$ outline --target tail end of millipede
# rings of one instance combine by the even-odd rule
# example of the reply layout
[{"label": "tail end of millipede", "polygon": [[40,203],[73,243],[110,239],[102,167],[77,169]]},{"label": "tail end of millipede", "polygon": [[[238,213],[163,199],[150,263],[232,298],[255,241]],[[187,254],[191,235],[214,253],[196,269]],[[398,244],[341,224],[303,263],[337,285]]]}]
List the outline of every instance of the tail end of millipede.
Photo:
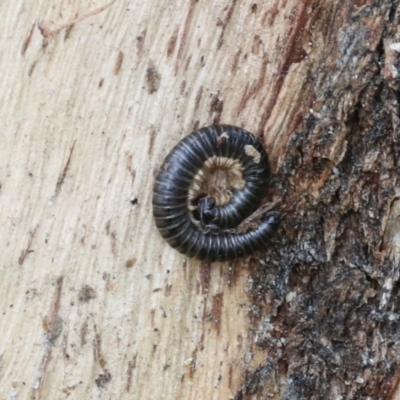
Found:
[{"label": "tail end of millipede", "polygon": [[284,219],[284,215],[276,211],[272,211],[270,212],[269,212],[262,218],[261,223],[263,225],[265,224],[271,232],[275,233],[279,228],[281,224]]}]

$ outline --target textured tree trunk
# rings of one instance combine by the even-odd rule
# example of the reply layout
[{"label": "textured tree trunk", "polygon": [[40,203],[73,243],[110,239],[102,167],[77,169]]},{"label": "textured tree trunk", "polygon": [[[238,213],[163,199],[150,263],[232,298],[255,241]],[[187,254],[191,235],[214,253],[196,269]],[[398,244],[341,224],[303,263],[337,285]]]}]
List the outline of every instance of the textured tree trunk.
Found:
[{"label": "textured tree trunk", "polygon": [[[399,399],[400,361],[400,240],[399,133],[400,13],[399,0],[282,0],[257,2],[245,0],[195,1],[72,1],[60,4],[47,0],[5,0],[0,3],[1,132],[0,201],[2,257],[0,262],[2,323],[0,351],[0,398],[44,399]],[[191,130],[214,123],[238,125],[263,138],[274,171],[269,198],[286,217],[277,237],[264,255],[235,262],[209,264],[185,258],[164,243],[153,223],[151,205],[153,178],[168,151]]]}]

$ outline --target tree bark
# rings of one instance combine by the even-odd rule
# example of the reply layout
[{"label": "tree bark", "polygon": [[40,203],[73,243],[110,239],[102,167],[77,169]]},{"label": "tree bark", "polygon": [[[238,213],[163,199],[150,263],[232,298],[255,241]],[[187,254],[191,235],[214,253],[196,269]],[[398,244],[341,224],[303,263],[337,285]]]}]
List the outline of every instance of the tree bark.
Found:
[{"label": "tree bark", "polygon": [[[282,0],[258,2],[245,0],[149,2],[85,1],[56,5],[48,0],[1,2],[1,139],[0,190],[3,254],[0,266],[3,340],[0,345],[0,398],[47,399],[400,399],[400,319],[399,282],[400,246],[399,135],[400,12],[398,0]],[[268,201],[286,216],[279,234],[265,254],[230,263],[206,263],[185,258],[163,242],[154,225],[151,206],[153,179],[163,159],[175,144],[194,129],[217,122],[240,126],[263,138],[274,172]]]}]

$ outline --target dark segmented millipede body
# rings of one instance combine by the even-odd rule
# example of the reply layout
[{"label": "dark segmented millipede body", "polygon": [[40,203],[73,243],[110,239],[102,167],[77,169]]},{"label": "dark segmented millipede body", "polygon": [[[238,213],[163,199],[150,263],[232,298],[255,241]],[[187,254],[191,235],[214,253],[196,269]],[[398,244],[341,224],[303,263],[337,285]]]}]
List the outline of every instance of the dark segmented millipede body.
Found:
[{"label": "dark segmented millipede body", "polygon": [[[156,224],[162,236],[171,246],[187,256],[209,261],[226,261],[244,257],[265,249],[267,243],[277,230],[282,219],[278,212],[269,212],[259,221],[256,230],[243,233],[235,233],[228,231],[236,227],[259,207],[268,187],[270,172],[268,157],[261,143],[250,133],[240,128],[227,125],[220,125],[200,129],[187,136],[174,147],[164,161],[156,178],[153,196],[153,213]],[[196,196],[208,197],[210,193],[203,193],[201,187],[207,179],[204,170],[216,166],[234,170],[233,175],[240,183],[232,189],[228,203],[207,208],[207,215],[212,215],[212,226],[217,228],[209,232],[196,220]]]}]

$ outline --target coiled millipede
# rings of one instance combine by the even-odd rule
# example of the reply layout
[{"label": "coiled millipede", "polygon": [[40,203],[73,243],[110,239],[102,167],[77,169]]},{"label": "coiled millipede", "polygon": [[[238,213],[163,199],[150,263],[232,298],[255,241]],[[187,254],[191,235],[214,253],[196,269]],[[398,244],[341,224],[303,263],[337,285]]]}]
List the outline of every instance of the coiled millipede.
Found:
[{"label": "coiled millipede", "polygon": [[270,177],[270,167],[268,157],[261,143],[250,133],[240,128],[227,125],[219,125],[202,128],[190,134],[177,144],[165,159],[156,177],[153,195],[153,213],[156,225],[162,237],[174,248],[189,257],[210,261],[228,261],[248,256],[256,252],[265,250],[267,244],[278,229],[282,219],[281,214],[273,211],[266,214],[259,220],[256,229],[241,233],[234,230],[259,207],[267,189]]}]

